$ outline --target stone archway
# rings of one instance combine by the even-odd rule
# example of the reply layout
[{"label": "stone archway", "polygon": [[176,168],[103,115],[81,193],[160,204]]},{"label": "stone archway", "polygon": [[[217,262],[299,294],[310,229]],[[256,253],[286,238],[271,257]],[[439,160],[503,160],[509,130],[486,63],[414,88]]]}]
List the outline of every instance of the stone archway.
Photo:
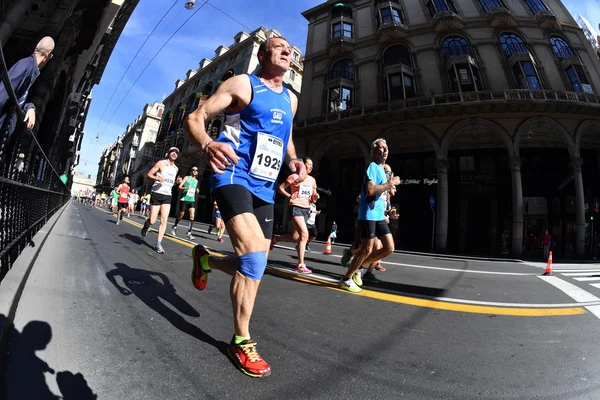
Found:
[{"label": "stone archway", "polygon": [[[438,251],[445,251],[447,247],[449,220],[448,208],[450,203],[449,194],[448,171],[449,167],[448,158],[448,152],[456,150],[468,150],[505,148],[510,156],[514,153],[512,139],[506,130],[496,122],[481,118],[472,118],[459,121],[453,125],[447,130],[442,138],[440,147],[437,156],[438,185],[436,247]],[[468,231],[467,217],[472,211],[468,211],[458,217],[457,223],[462,227],[457,245],[463,252],[468,246],[468,234],[474,233],[473,229]],[[474,198],[479,206],[472,209],[487,209],[491,213],[498,204],[491,200],[487,203],[480,199]],[[493,251],[495,243],[493,229],[498,221],[489,219],[490,240],[482,244],[489,245],[489,251]],[[470,203],[464,203],[465,210],[471,209]],[[491,191],[495,189],[488,187]]]},{"label": "stone archway", "polygon": [[[565,232],[561,222],[560,235],[562,239],[559,248],[568,245],[564,249],[574,244],[576,254],[582,256],[585,251],[585,206],[583,182],[581,169],[583,163],[580,157],[579,150],[576,146],[576,138],[560,122],[548,117],[540,116],[526,119],[520,124],[516,130],[514,142],[515,150],[515,158],[521,166],[523,158],[521,154],[526,149],[535,149],[537,154],[539,150],[558,149],[566,151],[570,160],[569,166],[572,170],[571,178],[574,182],[575,200],[575,235],[574,242],[569,238],[573,232]],[[551,221],[539,217],[529,216],[524,207],[523,212],[523,219],[535,220],[544,222],[548,228]],[[543,196],[548,201],[555,197],[553,193],[549,193],[545,190],[535,189],[536,193],[544,194]],[[532,225],[531,221],[524,221],[524,227]],[[523,247],[529,248],[526,241]],[[533,183],[529,182],[528,187]],[[521,170],[519,167],[519,176]],[[568,178],[565,182],[569,182]]]},{"label": "stone archway", "polygon": [[[317,181],[321,198],[316,206],[323,212],[317,219],[317,227],[320,233],[328,233],[328,229],[332,221],[336,220],[338,224],[343,220],[348,221],[340,226],[340,238],[351,240],[354,232],[353,222],[356,215],[354,208],[354,200],[359,192],[360,181],[362,181],[366,163],[371,161],[368,142],[364,138],[352,133],[335,133],[309,143],[308,147],[309,151],[303,154],[312,158],[314,167],[313,175]],[[285,207],[284,212],[284,221],[288,220]]]},{"label": "stone archway", "polygon": [[575,148],[579,156],[582,149],[600,149],[600,120],[587,120],[580,123],[576,129],[575,142]]},{"label": "stone archway", "polygon": [[391,153],[404,153],[419,152],[423,151],[423,148],[431,147],[437,156],[440,150],[440,143],[438,137],[428,129],[424,127],[416,125],[397,125],[385,130],[379,137],[384,138],[387,142]]}]

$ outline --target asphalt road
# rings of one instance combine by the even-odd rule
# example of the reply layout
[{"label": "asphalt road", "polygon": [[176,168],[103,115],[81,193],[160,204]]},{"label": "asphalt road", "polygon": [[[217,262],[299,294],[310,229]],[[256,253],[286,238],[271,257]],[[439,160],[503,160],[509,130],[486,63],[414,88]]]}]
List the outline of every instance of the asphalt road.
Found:
[{"label": "asphalt road", "polygon": [[[273,375],[264,379],[250,379],[238,371],[224,354],[233,333],[229,288],[230,277],[215,270],[205,291],[199,292],[190,284],[191,245],[183,241],[163,240],[166,255],[157,255],[153,249],[155,233],[142,240],[137,217],[116,227],[115,218],[102,211],[71,202],[62,215],[41,250],[18,307],[7,361],[6,399],[46,399],[61,394],[66,399],[86,400],[92,392],[100,399],[504,399],[600,399],[600,350],[595,336],[600,329],[600,289],[592,285],[600,281],[600,265],[558,266],[551,278],[540,278],[541,267],[521,263],[462,260],[393,254],[383,263],[387,270],[378,274],[382,284],[366,286],[361,296],[339,291],[332,284],[344,271],[339,262],[342,248],[334,246],[332,255],[322,255],[324,246],[314,243],[306,261],[315,277],[299,277],[290,272],[295,264],[295,251],[277,246],[269,256],[271,268],[261,284],[250,328],[262,356],[271,364]],[[201,227],[196,240],[223,254],[233,251],[229,243],[219,243]]]}]

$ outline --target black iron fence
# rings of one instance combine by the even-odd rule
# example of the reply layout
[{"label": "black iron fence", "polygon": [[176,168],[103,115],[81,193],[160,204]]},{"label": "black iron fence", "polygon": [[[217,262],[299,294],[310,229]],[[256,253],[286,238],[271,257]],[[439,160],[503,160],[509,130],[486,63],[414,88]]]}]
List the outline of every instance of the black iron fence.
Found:
[{"label": "black iron fence", "polygon": [[[23,122],[25,116],[18,102],[13,88],[10,83],[2,49],[0,45],[0,72],[4,86],[17,116],[17,126],[11,134],[5,122],[0,130],[0,282],[10,269],[18,256],[27,245],[33,245],[32,238],[54,213],[70,199],[69,190],[43,150],[33,132],[27,128]],[[9,103],[4,106],[0,105],[0,113],[14,110]],[[6,119],[11,117],[7,114]]]}]

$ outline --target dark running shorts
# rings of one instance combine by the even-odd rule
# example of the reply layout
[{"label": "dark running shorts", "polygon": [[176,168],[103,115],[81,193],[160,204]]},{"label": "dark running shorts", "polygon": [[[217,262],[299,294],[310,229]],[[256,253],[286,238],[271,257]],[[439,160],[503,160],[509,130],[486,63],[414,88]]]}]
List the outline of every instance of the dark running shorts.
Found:
[{"label": "dark running shorts", "polygon": [[314,225],[307,225],[308,233],[309,233],[309,237],[315,237],[315,239],[318,235],[318,232],[316,226]]},{"label": "dark running shorts", "polygon": [[128,203],[123,203],[119,202],[118,205],[118,209],[127,209],[128,207]]},{"label": "dark running shorts", "polygon": [[274,205],[266,202],[254,195],[247,189],[240,185],[227,185],[214,189],[212,194],[217,203],[222,216],[223,221],[226,223],[234,217],[244,213],[252,213],[256,217],[266,239],[271,239],[273,234],[274,220]]},{"label": "dark running shorts", "polygon": [[310,217],[310,208],[305,208],[294,206],[290,206],[290,218],[295,217],[304,217],[305,221],[306,222]]},{"label": "dark running shorts", "polygon": [[170,206],[171,202],[172,196],[152,192],[150,203],[153,206],[157,206],[165,204],[169,204]]},{"label": "dark running shorts", "polygon": [[179,204],[179,212],[184,212],[189,210],[190,209],[195,209],[195,202],[193,201],[180,201]]},{"label": "dark running shorts", "polygon": [[361,239],[372,239],[376,237],[379,238],[388,234],[391,234],[389,227],[385,220],[377,221],[373,221],[359,220],[359,228]]}]

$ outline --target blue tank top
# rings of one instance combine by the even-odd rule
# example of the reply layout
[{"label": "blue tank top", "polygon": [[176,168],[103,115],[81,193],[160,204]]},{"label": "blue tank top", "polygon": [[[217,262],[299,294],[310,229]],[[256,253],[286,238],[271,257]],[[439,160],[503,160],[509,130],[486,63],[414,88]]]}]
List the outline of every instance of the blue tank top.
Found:
[{"label": "blue tank top", "polygon": [[269,203],[274,203],[276,181],[285,156],[293,120],[291,97],[287,89],[283,87],[282,93],[276,93],[262,83],[257,76],[249,74],[252,91],[251,103],[237,114],[226,114],[224,128],[216,141],[231,144],[239,158],[238,164],[228,167],[223,174],[212,174],[211,185],[212,190],[219,187],[235,184],[246,188],[257,197]]}]

